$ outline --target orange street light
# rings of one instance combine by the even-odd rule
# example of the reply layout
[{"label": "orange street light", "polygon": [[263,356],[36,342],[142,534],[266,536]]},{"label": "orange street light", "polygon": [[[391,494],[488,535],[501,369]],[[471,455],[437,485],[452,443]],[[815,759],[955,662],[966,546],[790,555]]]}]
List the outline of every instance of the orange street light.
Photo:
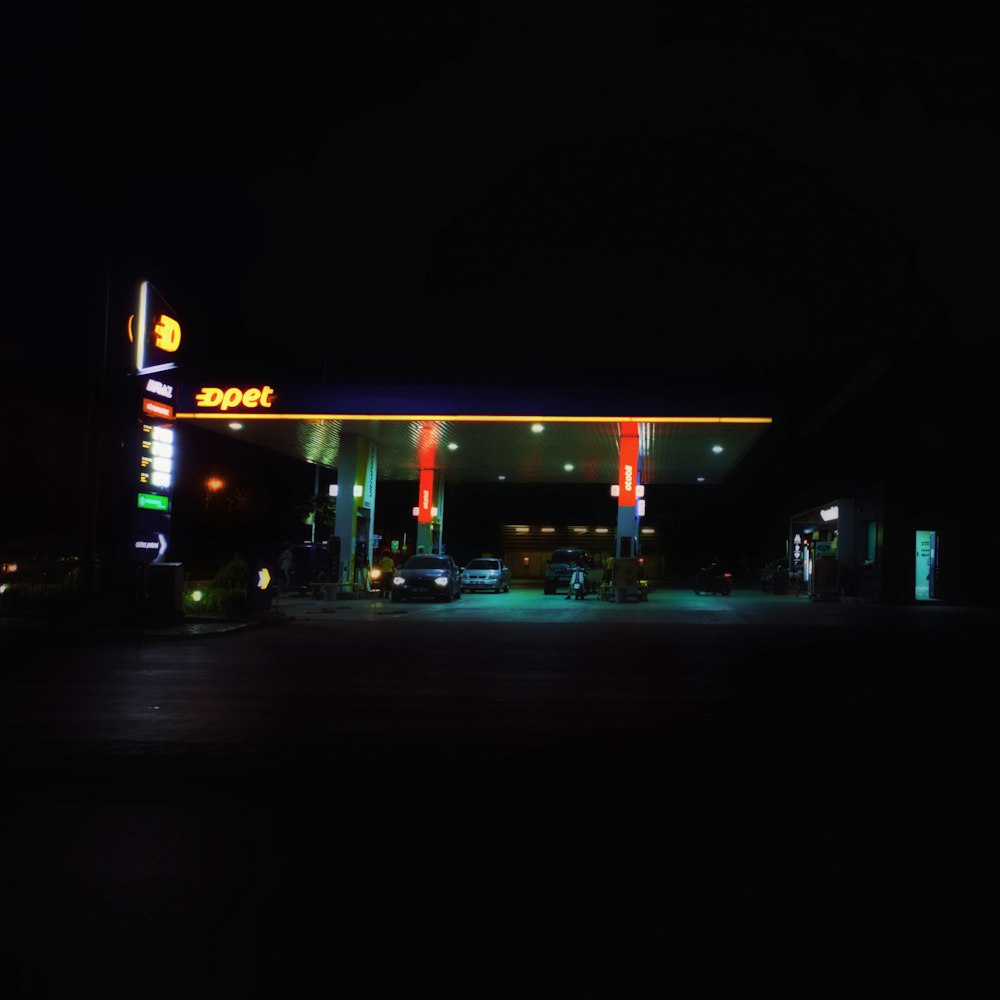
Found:
[{"label": "orange street light", "polygon": [[205,498],[205,509],[208,509],[212,495],[224,488],[225,484],[221,478],[215,476],[208,478],[205,482],[206,489]]}]

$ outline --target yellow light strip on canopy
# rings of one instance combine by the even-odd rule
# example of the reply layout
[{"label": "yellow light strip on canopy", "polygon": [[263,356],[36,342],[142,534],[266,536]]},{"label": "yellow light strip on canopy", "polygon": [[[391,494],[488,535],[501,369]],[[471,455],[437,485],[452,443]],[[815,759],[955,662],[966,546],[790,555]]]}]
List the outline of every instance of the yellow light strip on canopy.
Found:
[{"label": "yellow light strip on canopy", "polygon": [[692,417],[670,416],[666,417],[602,416],[515,416],[451,414],[408,414],[336,413],[294,413],[278,414],[270,413],[185,411],[175,413],[175,419],[231,420],[237,415],[240,420],[357,421],[413,421],[525,423],[541,422],[548,423],[614,423],[633,422],[653,424],[772,424],[772,417]]}]

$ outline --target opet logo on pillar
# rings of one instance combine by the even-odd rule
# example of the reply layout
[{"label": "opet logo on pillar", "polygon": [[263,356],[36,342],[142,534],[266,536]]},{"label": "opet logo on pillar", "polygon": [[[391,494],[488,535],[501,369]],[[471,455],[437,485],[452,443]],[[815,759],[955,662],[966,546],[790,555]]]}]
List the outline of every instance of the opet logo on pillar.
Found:
[{"label": "opet logo on pillar", "polygon": [[634,506],[636,501],[636,485],[639,454],[638,424],[633,423],[622,424],[622,434],[620,442],[619,477],[619,506]]},{"label": "opet logo on pillar", "polygon": [[430,523],[433,516],[433,510],[431,498],[433,490],[433,470],[423,469],[420,472],[418,510],[418,523]]}]

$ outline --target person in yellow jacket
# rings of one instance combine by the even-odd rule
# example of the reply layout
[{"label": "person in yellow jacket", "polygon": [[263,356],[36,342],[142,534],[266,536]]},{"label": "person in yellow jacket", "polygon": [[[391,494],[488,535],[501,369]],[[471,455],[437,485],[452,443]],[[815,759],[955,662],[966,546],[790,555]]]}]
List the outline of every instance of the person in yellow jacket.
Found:
[{"label": "person in yellow jacket", "polygon": [[387,550],[382,556],[379,565],[381,572],[380,580],[379,580],[381,595],[388,598],[392,585],[392,579],[395,572],[395,563],[390,553]]}]

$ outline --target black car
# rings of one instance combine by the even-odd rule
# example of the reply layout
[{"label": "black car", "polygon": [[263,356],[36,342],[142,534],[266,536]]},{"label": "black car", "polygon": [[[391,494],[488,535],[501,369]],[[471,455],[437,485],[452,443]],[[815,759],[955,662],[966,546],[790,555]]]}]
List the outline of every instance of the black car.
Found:
[{"label": "black car", "polygon": [[[326,543],[313,543],[303,542],[286,546],[276,560],[278,585],[282,591],[307,595],[313,584],[335,581],[337,577],[334,568],[334,561],[330,546]],[[283,566],[285,553],[290,553],[291,559],[286,580]]]},{"label": "black car", "polygon": [[460,599],[462,595],[460,567],[450,555],[438,554],[418,554],[410,557],[393,576],[391,595],[392,601],[402,601],[414,599],[430,599],[442,602]]},{"label": "black car", "polygon": [[596,593],[603,574],[600,562],[594,554],[582,548],[572,547],[563,547],[555,550],[548,561],[544,576],[543,587],[545,594],[549,595],[568,589],[573,567],[578,565],[584,569],[587,593]]}]

